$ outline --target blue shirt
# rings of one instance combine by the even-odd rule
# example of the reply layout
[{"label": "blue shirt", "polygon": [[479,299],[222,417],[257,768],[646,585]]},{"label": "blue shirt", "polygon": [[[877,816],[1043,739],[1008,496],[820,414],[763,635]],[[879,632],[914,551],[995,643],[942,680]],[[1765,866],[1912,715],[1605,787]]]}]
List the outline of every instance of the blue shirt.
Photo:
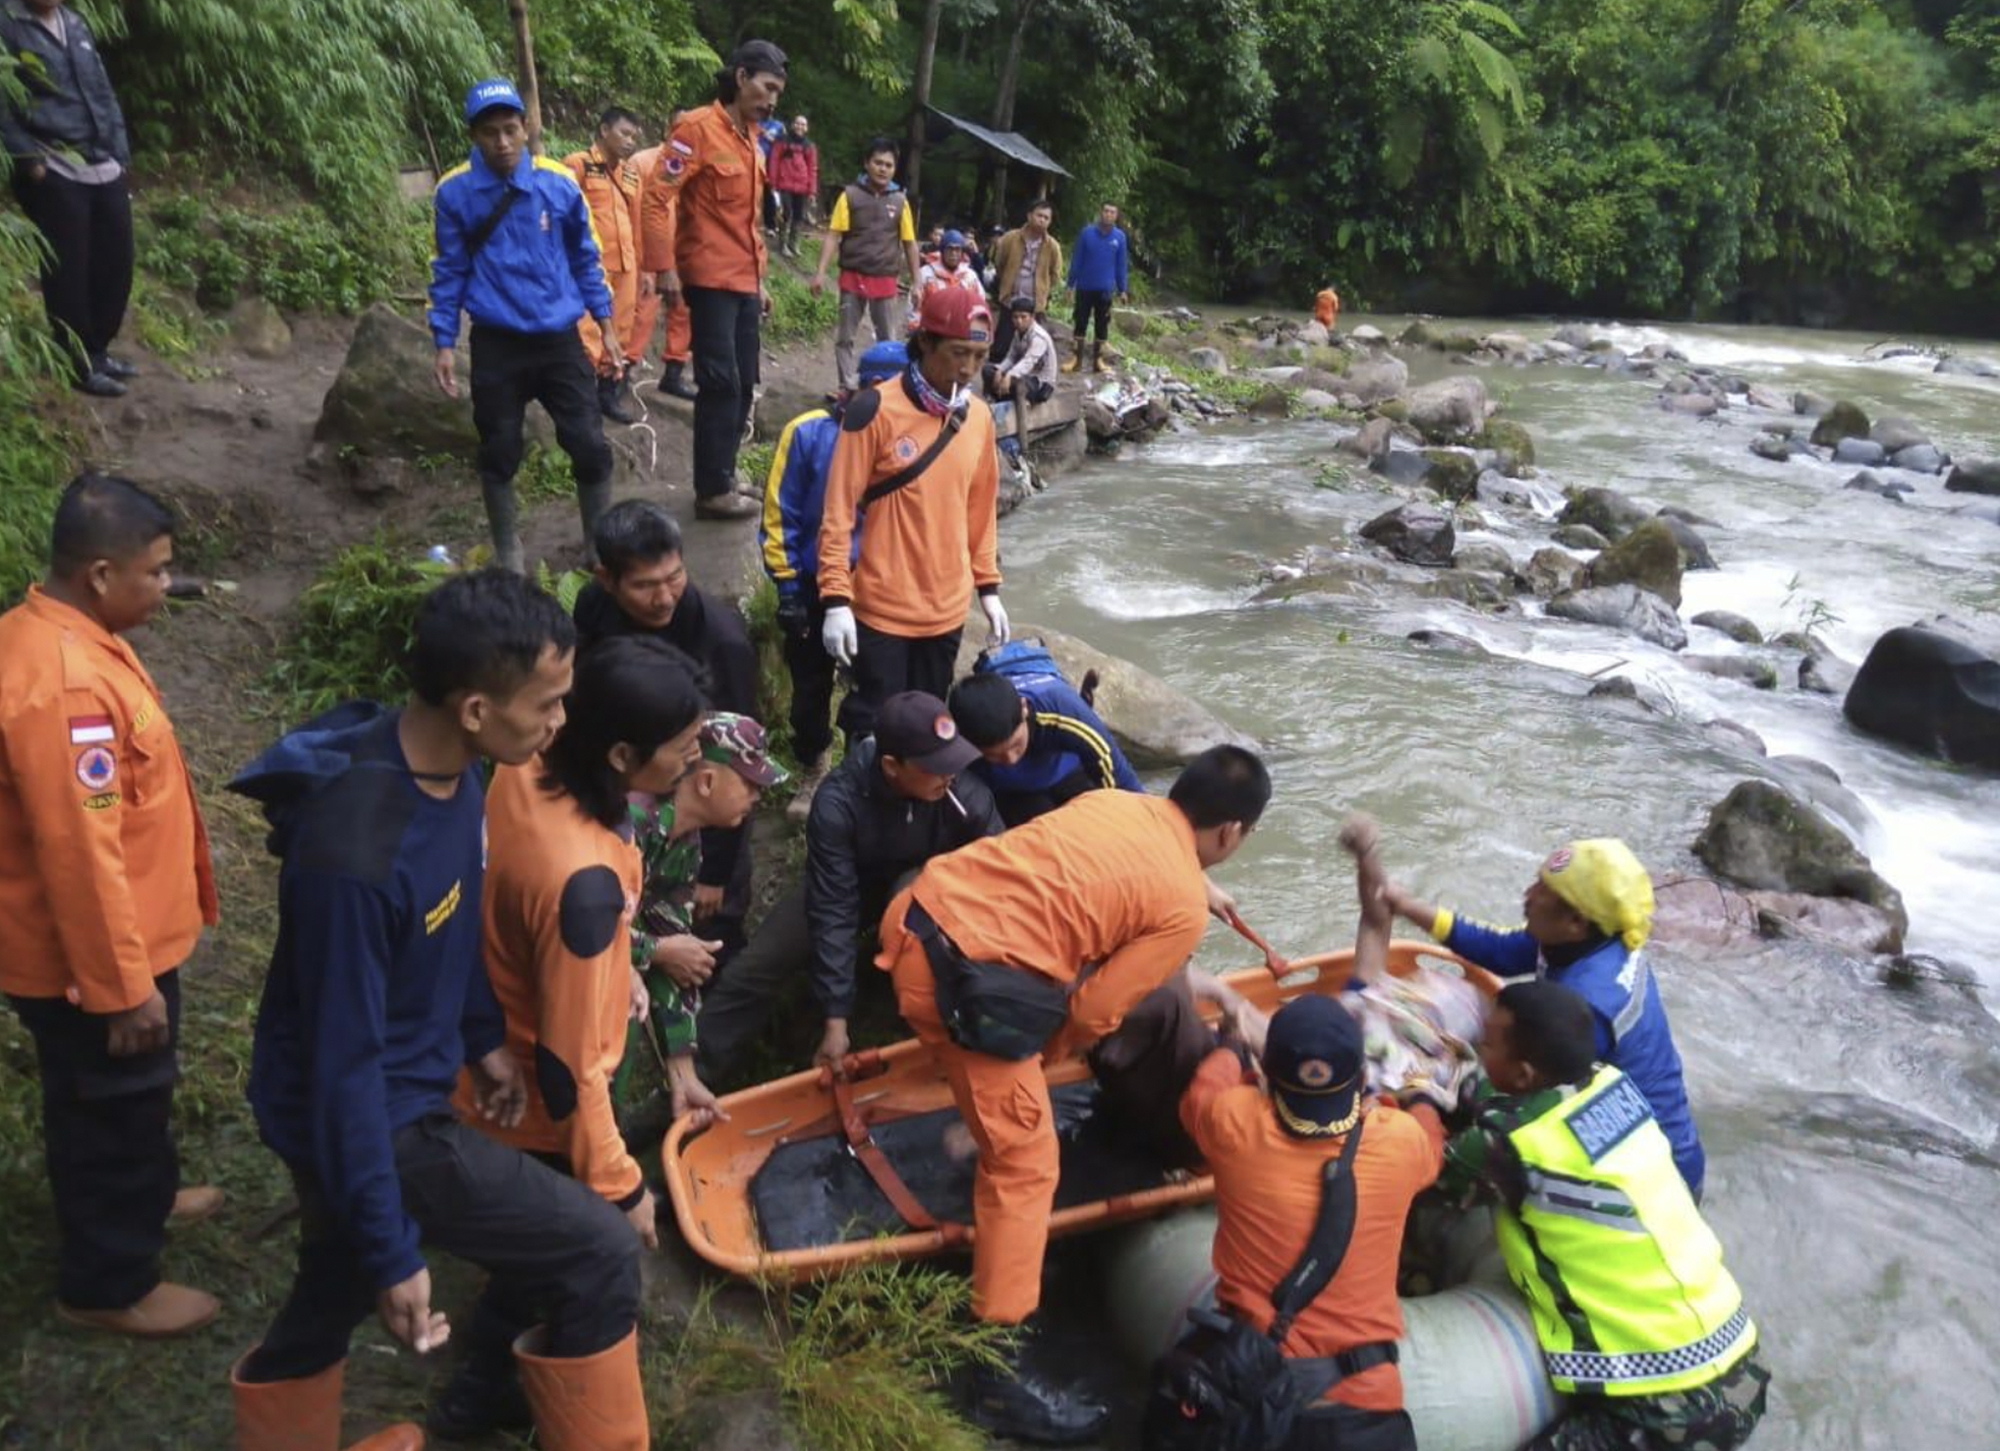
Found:
[{"label": "blue shirt", "polygon": [[283,738],[232,782],[230,788],[260,801],[274,825],[272,848],[280,857],[279,930],[256,1022],[248,1097],[263,1140],[289,1165],[311,1173],[378,1291],[422,1269],[418,1228],[405,1211],[393,1150],[394,1133],[428,1115],[446,1112],[460,1069],[503,1044],[504,1023],[485,969],[481,941],[484,803],[479,771],[469,767],[448,800],[429,795],[413,779],[396,734],[399,714],[365,704],[343,706]]},{"label": "blue shirt", "polygon": [[[457,340],[461,309],[476,323],[524,334],[559,333],[571,329],[586,313],[608,324],[614,309],[587,203],[573,174],[558,162],[525,154],[511,177],[501,178],[476,150],[468,162],[446,173],[435,192],[435,252],[428,318],[437,348],[451,348]],[[509,190],[520,194],[475,257],[468,257],[467,238],[485,222]]]},{"label": "blue shirt", "polygon": [[[759,529],[761,562],[782,598],[815,591],[818,566],[818,543],[832,456],[841,431],[840,420],[826,409],[815,409],[790,420],[781,432],[766,487]],[[858,558],[859,542],[857,535],[854,552]]]},{"label": "blue shirt", "polygon": [[1114,226],[1107,234],[1094,224],[1082,229],[1071,255],[1068,276],[1068,286],[1077,291],[1123,294],[1128,291],[1128,238],[1123,229]]},{"label": "blue shirt", "polygon": [[1692,1193],[1699,1197],[1705,1175],[1705,1156],[1688,1101],[1682,1066],[1654,978],[1642,958],[1615,936],[1565,964],[1550,964],[1536,940],[1524,929],[1506,931],[1453,915],[1443,939],[1445,946],[1502,977],[1536,976],[1569,988],[1589,1002],[1596,1020],[1597,1057],[1623,1071],[1644,1093],[1673,1149],[1675,1163]]},{"label": "blue shirt", "polygon": [[1020,761],[1006,767],[981,759],[971,766],[997,796],[1043,793],[1080,771],[1098,788],[1113,788],[1143,793],[1143,785],[1113,739],[1110,730],[1074,688],[1059,678],[1042,678],[1029,683],[1014,681],[1028,708],[1028,748]]}]

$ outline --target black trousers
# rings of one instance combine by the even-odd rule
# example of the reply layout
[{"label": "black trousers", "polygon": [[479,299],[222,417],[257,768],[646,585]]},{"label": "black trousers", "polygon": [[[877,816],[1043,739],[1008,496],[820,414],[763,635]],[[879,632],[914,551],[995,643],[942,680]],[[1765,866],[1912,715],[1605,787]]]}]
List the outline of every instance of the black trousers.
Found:
[{"label": "black trousers", "polygon": [[778,194],[786,226],[795,232],[806,224],[807,209],[811,194],[803,192],[783,192]]},{"label": "black trousers", "polygon": [[42,264],[41,283],[48,320],[59,342],[71,349],[80,379],[104,355],[124,322],[132,285],[134,262],[133,218],[126,178],[99,184],[78,183],[48,171],[40,182],[29,181],[18,161],[12,172],[13,191],[25,214],[47,241],[53,255]]},{"label": "black trousers", "polygon": [[154,980],[168,1008],[170,1031],[166,1048],[123,1058],[109,1055],[106,1017],[86,1013],[63,999],[8,997],[35,1044],[42,1090],[45,1159],[58,1226],[57,1294],[60,1302],[75,1309],[122,1309],[139,1301],[160,1282],[159,1259],[166,1240],[165,1223],[179,1185],[179,1164],[169,1122],[177,1073],[180,987],[176,970]]},{"label": "black trousers", "polygon": [[705,1083],[727,1076],[747,1046],[766,1029],[775,999],[789,981],[810,970],[811,940],[805,915],[803,886],[798,884],[777,901],[745,945],[725,962],[704,991],[696,1025],[698,1066]]},{"label": "black trousers", "polygon": [[832,699],[836,678],[836,664],[821,642],[826,609],[814,595],[808,610],[808,628],[806,634],[784,634],[781,649],[792,687],[789,720],[797,761],[808,766],[832,746]]},{"label": "black trousers", "polygon": [[614,461],[603,431],[596,376],[575,328],[553,333],[520,333],[475,323],[471,332],[470,387],[474,419],[480,438],[476,464],[482,485],[491,488],[510,485],[523,459],[525,414],[529,402],[539,402],[548,414],[580,488],[609,480]]},{"label": "black trousers", "polygon": [[857,621],[858,648],[853,668],[855,684],[841,704],[838,724],[851,740],[870,734],[876,709],[891,696],[908,691],[923,691],[944,699],[952,682],[962,629],[937,637],[909,638],[886,634]]},{"label": "black trousers", "polygon": [[1327,1404],[1299,1416],[1282,1451],[1418,1451],[1413,1425],[1406,1411],[1367,1411],[1337,1404]]},{"label": "black trousers", "polygon": [[685,294],[690,316],[693,366],[698,393],[693,410],[693,478],[697,498],[719,498],[733,490],[737,456],[760,376],[761,310],[759,294],[689,286]]},{"label": "black trousers", "polygon": [[1073,317],[1073,329],[1077,345],[1082,346],[1087,326],[1094,323],[1096,340],[1102,342],[1108,338],[1114,294],[1108,291],[1079,290],[1075,294],[1075,309]]},{"label": "black trousers", "polygon": [[[636,1323],[640,1295],[639,1238],[619,1211],[597,1194],[559,1172],[440,1111],[397,1132],[393,1147],[404,1207],[420,1228],[426,1243],[489,1270],[489,1302],[506,1306],[505,1318],[547,1325],[549,1354],[574,1359],[605,1350],[625,1337]],[[290,1295],[245,1369],[245,1379],[256,1384],[311,1376],[345,1358],[353,1330],[375,1310],[378,1288],[337,1221],[314,1174],[293,1166],[302,1217],[297,1272]]]}]

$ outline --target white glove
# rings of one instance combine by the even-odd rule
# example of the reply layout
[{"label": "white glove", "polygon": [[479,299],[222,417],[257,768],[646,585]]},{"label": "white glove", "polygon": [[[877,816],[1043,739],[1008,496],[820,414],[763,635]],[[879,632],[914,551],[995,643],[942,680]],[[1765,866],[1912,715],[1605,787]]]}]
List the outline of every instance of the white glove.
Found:
[{"label": "white glove", "polygon": [[988,643],[989,647],[1004,644],[1010,639],[1010,622],[1005,608],[997,592],[980,596],[981,606],[988,620],[990,629]]},{"label": "white glove", "polygon": [[858,649],[858,632],[852,609],[846,606],[834,606],[827,610],[822,631],[822,641],[825,649],[840,665],[851,665]]}]

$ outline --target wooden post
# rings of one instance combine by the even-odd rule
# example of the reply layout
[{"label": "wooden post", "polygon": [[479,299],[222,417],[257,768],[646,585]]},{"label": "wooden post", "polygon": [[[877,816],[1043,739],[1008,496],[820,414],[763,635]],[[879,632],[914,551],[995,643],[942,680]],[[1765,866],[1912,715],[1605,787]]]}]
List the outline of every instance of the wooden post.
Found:
[{"label": "wooden post", "polygon": [[905,183],[913,203],[921,204],[922,163],[927,129],[926,109],[931,96],[934,57],[940,28],[943,0],[928,0],[921,34],[913,88],[913,104],[905,153]]},{"label": "wooden post", "polygon": [[508,6],[514,29],[516,48],[517,85],[523,99],[530,149],[537,153],[541,151],[542,120],[527,0],[508,0]]}]

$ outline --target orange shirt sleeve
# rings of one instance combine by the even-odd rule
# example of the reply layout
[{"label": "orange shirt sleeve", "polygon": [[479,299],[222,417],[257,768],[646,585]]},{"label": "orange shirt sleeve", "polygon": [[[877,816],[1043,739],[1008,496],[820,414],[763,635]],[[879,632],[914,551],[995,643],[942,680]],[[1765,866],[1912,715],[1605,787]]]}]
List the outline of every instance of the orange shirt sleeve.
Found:
[{"label": "orange shirt sleeve", "polygon": [[675,125],[666,144],[659,149],[659,159],[652,175],[646,178],[642,191],[643,270],[657,273],[677,270],[676,253],[682,188],[699,172],[703,164],[701,133],[696,121],[684,121]]},{"label": "orange shirt sleeve", "polygon": [[[129,727],[113,696],[102,689],[56,691],[8,711],[0,728],[6,756],[58,934],[85,1012],[106,1015],[128,1010],[146,1002],[155,990],[153,969],[125,859],[122,815],[134,768],[126,737]],[[71,719],[110,719],[117,739],[72,744]],[[93,784],[84,780],[86,767],[106,759],[114,763],[110,776]]]},{"label": "orange shirt sleeve", "polygon": [[1213,1157],[1215,1136],[1213,1126],[1215,1106],[1229,1090],[1255,1081],[1254,1076],[1231,1048],[1216,1048],[1202,1061],[1184,1093],[1179,1108],[1181,1122],[1205,1157]]},{"label": "orange shirt sleeve", "polygon": [[871,478],[876,452],[876,432],[880,421],[871,421],[867,427],[854,432],[843,428],[835,445],[830,467],[819,541],[819,588],[822,600],[829,604],[852,604],[852,587],[850,557],[861,499]]},{"label": "orange shirt sleeve", "polygon": [[1183,967],[1199,945],[1206,927],[1206,916],[1189,913],[1170,917],[1165,924],[1127,941],[1080,985],[1071,998],[1069,1022],[1063,1035],[1073,1046],[1087,1046],[1116,1030],[1127,1011]]},{"label": "orange shirt sleeve", "polygon": [[635,1197],[643,1183],[640,1167],[626,1149],[613,1112],[610,1082],[623,1052],[631,967],[624,885],[608,866],[580,868],[564,885],[559,902],[548,902],[535,923],[537,1038],[535,1072],[545,1108],[564,1136],[572,1175],[606,1199],[621,1204]]}]

